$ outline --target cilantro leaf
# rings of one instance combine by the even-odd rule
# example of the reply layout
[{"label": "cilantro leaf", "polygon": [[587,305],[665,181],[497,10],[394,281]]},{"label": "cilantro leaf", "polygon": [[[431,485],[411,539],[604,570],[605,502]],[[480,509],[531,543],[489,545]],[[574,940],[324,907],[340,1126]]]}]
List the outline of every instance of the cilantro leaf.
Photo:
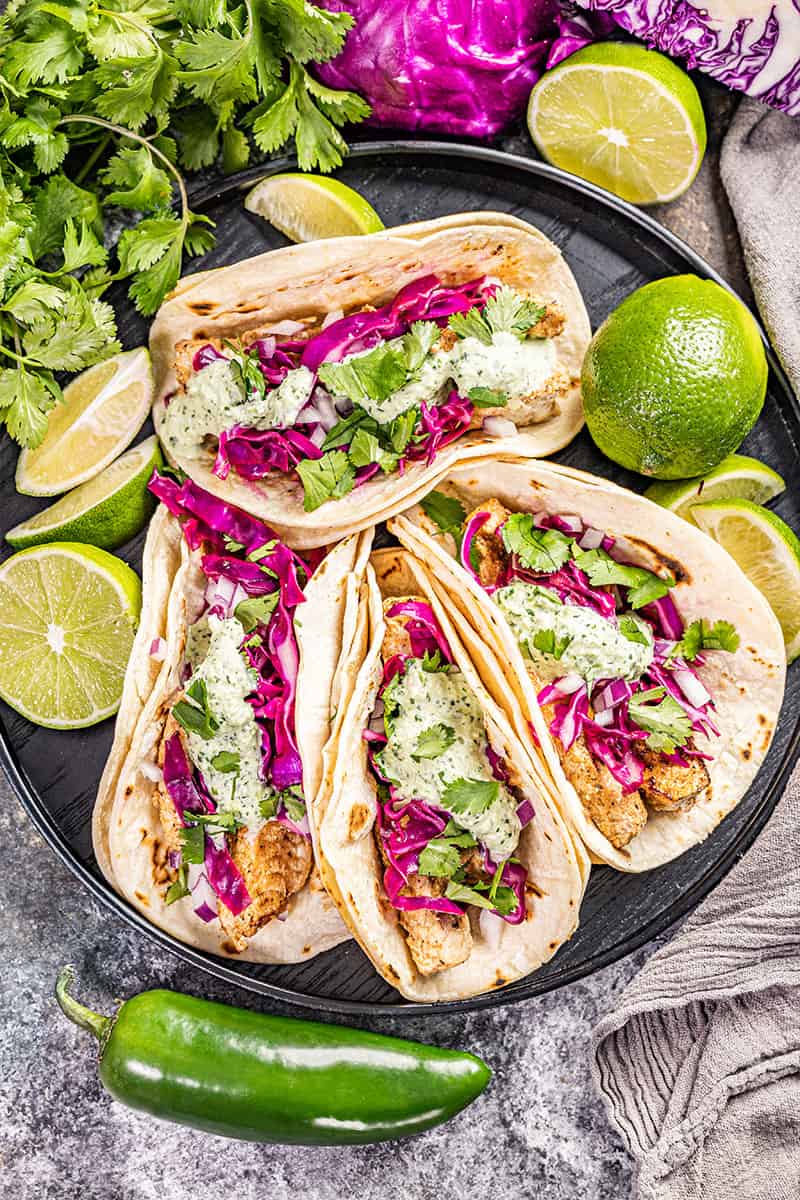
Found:
[{"label": "cilantro leaf", "polygon": [[448,533],[457,538],[460,536],[467,514],[464,505],[455,497],[449,496],[437,490],[433,490],[420,500],[420,505],[427,517],[444,533]]},{"label": "cilantro leaf", "polygon": [[433,838],[420,853],[418,871],[423,875],[442,877],[451,877],[461,868],[461,858],[458,848],[447,838]]},{"label": "cilantro leaf", "polygon": [[633,609],[639,608],[666,595],[675,582],[671,577],[666,581],[647,569],[625,564],[617,563],[604,549],[581,550],[575,543],[572,553],[577,566],[586,573],[592,586],[618,585],[628,588],[628,602]]},{"label": "cilantro leaf", "polygon": [[280,798],[287,813],[292,820],[299,823],[306,817],[306,808],[305,801],[300,790],[295,788],[288,788],[280,793]]},{"label": "cilantro leaf", "polygon": [[740,643],[740,637],[732,623],[722,620],[718,621],[713,624],[704,619],[694,620],[687,628],[681,640],[677,645],[674,653],[690,661],[695,659],[702,650],[719,650],[735,653]]},{"label": "cilantro leaf", "polygon": [[388,437],[393,450],[400,456],[406,448],[410,441],[419,417],[419,412],[418,408],[412,408],[394,418],[389,425]]},{"label": "cilantro leaf", "polygon": [[252,632],[259,624],[268,625],[271,617],[277,605],[280,593],[276,591],[262,596],[250,597],[240,602],[234,610],[234,616],[242,625],[246,633]]},{"label": "cilantro leaf", "polygon": [[493,901],[473,888],[459,881],[451,879],[448,883],[444,893],[447,898],[460,903],[471,904],[491,911],[495,906]]},{"label": "cilantro leaf", "polygon": [[492,345],[492,331],[479,310],[475,307],[466,312],[454,313],[449,317],[448,326],[461,340],[472,336],[487,345]]},{"label": "cilantro leaf", "polygon": [[261,816],[266,820],[273,819],[277,814],[280,798],[278,793],[272,793],[261,800],[259,804],[259,811]]},{"label": "cilantro leaf", "polygon": [[138,146],[122,146],[110,160],[99,176],[104,185],[113,189],[106,197],[107,202],[143,212],[151,212],[162,209],[170,203],[172,191],[170,179],[165,170],[158,165],[148,147]]},{"label": "cilantro leaf", "polygon": [[235,751],[228,751],[222,750],[211,759],[211,765],[218,771],[222,773],[238,773],[240,769],[240,754]]},{"label": "cilantro leaf", "polygon": [[182,863],[178,869],[177,876],[175,880],[170,884],[165,893],[164,900],[166,905],[170,905],[180,899],[191,894],[188,884],[188,864]]},{"label": "cilantro leaf", "polygon": [[541,629],[536,632],[532,640],[533,646],[541,652],[549,655],[559,660],[573,639],[570,635],[565,635],[560,638],[556,636],[555,631],[551,629]]},{"label": "cilantro leaf", "polygon": [[438,325],[432,321],[414,321],[411,326],[410,331],[403,337],[403,349],[406,359],[408,375],[415,376],[430,353],[432,347],[439,337],[441,332]]},{"label": "cilantro leaf", "polygon": [[544,306],[522,296],[513,289],[504,285],[497,289],[494,296],[487,301],[483,311],[483,319],[493,333],[510,332],[523,341],[529,329],[539,321],[546,311]]},{"label": "cilantro leaf", "polygon": [[422,669],[427,672],[432,673],[441,671],[445,672],[450,670],[450,665],[442,656],[441,652],[438,648],[432,652],[426,650],[421,660]]},{"label": "cilantro leaf", "polygon": [[451,782],[445,787],[442,797],[442,807],[451,813],[476,816],[481,815],[496,801],[499,795],[499,783],[495,781],[485,781],[461,778]]},{"label": "cilantro leaf", "polygon": [[422,732],[417,739],[416,749],[411,755],[417,761],[437,758],[455,742],[455,732],[453,728],[443,723],[437,723]]},{"label": "cilantro leaf", "polygon": [[360,406],[354,405],[353,410],[345,417],[338,421],[328,433],[323,444],[323,449],[327,450],[350,444],[357,430],[363,429],[367,432],[373,434],[377,433],[378,427],[377,422]]},{"label": "cilantro leaf", "polygon": [[515,554],[524,567],[537,573],[548,573],[555,572],[566,563],[571,554],[572,539],[555,529],[539,529],[534,526],[532,514],[514,513],[506,519],[501,530],[502,540],[507,551],[511,554]]},{"label": "cilantro leaf", "polygon": [[203,679],[197,679],[185,691],[186,699],[179,700],[172,708],[172,715],[185,731],[196,734],[205,741],[210,740],[219,729],[219,724],[209,708],[206,683]]},{"label": "cilantro leaf", "polygon": [[[192,823],[183,827],[180,832],[182,861],[187,864],[203,864],[205,853],[205,831],[202,823]],[[187,817],[191,816],[187,812]]]},{"label": "cilantro leaf", "polygon": [[645,645],[649,645],[652,639],[648,632],[648,629],[640,619],[630,614],[624,614],[619,618],[618,625],[620,633],[628,640],[632,642]]},{"label": "cilantro leaf", "polygon": [[71,217],[66,220],[64,235],[62,272],[68,273],[85,266],[100,266],[106,264],[107,252],[87,223],[83,220],[78,231],[74,221]]},{"label": "cilantro leaf", "polygon": [[649,735],[646,741],[647,747],[655,751],[671,754],[690,739],[692,732],[691,720],[679,703],[670,696],[663,687],[654,687],[633,695],[628,702],[628,716],[640,728],[647,731]]},{"label": "cilantro leaf", "polygon": [[398,455],[383,450],[376,436],[362,428],[357,431],[349,448],[348,455],[351,462],[356,468],[375,463],[379,464],[384,473],[390,474],[397,465]]},{"label": "cilantro leaf", "polygon": [[367,353],[343,362],[321,364],[318,374],[321,380],[333,395],[346,397],[357,404],[368,398],[377,401],[383,401],[405,384],[408,373],[405,354],[388,340],[380,344]]},{"label": "cilantro leaf", "polygon": [[508,403],[508,396],[502,392],[491,389],[487,387],[478,386],[470,389],[467,394],[469,400],[478,408],[506,407]]},{"label": "cilantro leaf", "polygon": [[24,446],[34,448],[40,444],[46,432],[48,415],[61,395],[59,387],[48,373],[9,368],[0,370],[0,419],[4,420],[11,436]]},{"label": "cilantro leaf", "polygon": [[304,487],[304,511],[310,512],[315,510],[328,499],[340,498],[352,490],[355,477],[354,469],[346,454],[341,449],[326,452],[319,460],[307,459],[298,463],[296,470]]},{"label": "cilantro leaf", "polygon": [[104,302],[90,298],[80,289],[73,289],[67,294],[63,308],[54,312],[49,312],[33,321],[23,335],[22,343],[27,356],[48,369],[71,371],[79,370],[119,351],[122,347],[115,337],[116,329],[113,310]]}]

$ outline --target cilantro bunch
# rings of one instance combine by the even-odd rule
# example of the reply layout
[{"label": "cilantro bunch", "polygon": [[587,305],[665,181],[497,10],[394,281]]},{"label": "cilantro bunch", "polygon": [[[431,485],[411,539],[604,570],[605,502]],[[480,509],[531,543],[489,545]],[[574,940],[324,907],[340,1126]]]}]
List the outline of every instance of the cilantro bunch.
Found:
[{"label": "cilantro bunch", "polygon": [[[354,93],[327,88],[309,74],[306,64],[336,56],[353,21],[349,14],[329,12],[302,0],[15,0],[0,17],[0,418],[21,445],[36,447],[46,432],[48,413],[62,396],[54,372],[81,370],[119,351],[113,312],[100,296],[114,280],[131,279],[130,295],[140,313],[151,316],[180,276],[184,254],[198,255],[214,245],[209,221],[189,209],[183,174],[219,162],[226,173],[243,168],[253,155],[269,154],[293,139],[301,168],[328,171],[339,165],[347,148],[339,126],[368,116],[369,106]],[[127,225],[112,254],[108,249],[111,223]],[[125,217],[125,211],[141,215],[137,225]]]}]

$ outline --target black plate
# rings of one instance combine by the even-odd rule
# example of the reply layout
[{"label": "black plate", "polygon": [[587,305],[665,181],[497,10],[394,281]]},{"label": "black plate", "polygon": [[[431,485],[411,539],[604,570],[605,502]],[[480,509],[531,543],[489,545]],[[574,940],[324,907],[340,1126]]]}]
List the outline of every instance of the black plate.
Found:
[{"label": "black plate", "polygon": [[[153,927],[116,895],[99,874],[91,852],[90,815],[97,783],[112,739],[112,723],[68,734],[36,728],[1,703],[0,759],[37,829],[83,883],[113,911],[185,960],[221,978],[258,992],[325,1011],[392,1012],[449,1011],[502,1004],[539,994],[581,978],[641,946],[698,903],[751,844],[775,806],[800,742],[800,691],[800,676],[792,671],[782,718],[765,766],[744,800],[707,841],[660,869],[641,875],[623,875],[603,867],[593,870],[576,935],[547,966],[504,991],[462,1002],[433,1006],[406,1004],[376,973],[353,942],[299,965],[268,967],[228,961],[191,950]],[[338,176],[369,198],[388,226],[465,210],[502,210],[531,221],[559,245],[576,276],[595,326],[629,293],[648,281],[674,273],[690,272],[724,283],[698,255],[647,215],[584,182],[542,164],[495,151],[441,143],[364,144],[353,151]],[[238,188],[261,175],[291,168],[293,163],[282,161],[194,193],[193,204],[217,221],[217,249],[192,268],[229,263],[285,242],[264,222],[243,212]],[[770,353],[771,377],[764,413],[743,448],[791,478],[796,467],[800,430],[800,411],[776,361]],[[5,528],[31,515],[38,502],[16,495],[13,482],[15,450],[6,438],[0,450],[0,494]],[[584,431],[557,459],[634,487],[642,483],[601,456]],[[147,328],[120,292],[115,298],[123,344],[129,348],[146,340]],[[800,497],[786,492],[775,506],[790,523],[800,528]],[[124,558],[139,567],[142,536],[123,551]]]}]

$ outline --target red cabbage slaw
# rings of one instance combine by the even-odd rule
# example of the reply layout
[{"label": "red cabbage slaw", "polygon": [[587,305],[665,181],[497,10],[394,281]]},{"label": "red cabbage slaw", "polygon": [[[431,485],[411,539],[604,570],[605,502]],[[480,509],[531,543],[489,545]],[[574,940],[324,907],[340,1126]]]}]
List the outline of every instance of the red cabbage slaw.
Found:
[{"label": "red cabbage slaw", "polygon": [[[337,362],[347,356],[372,349],[382,341],[404,335],[415,321],[433,321],[443,326],[452,314],[483,305],[493,296],[497,286],[481,278],[453,287],[444,284],[432,273],[404,286],[392,301],[370,312],[362,311],[340,318],[309,338],[278,341],[275,337],[258,339],[244,352],[254,358],[271,388],[281,383],[290,369],[302,365],[315,375],[315,396],[324,395],[334,419],[321,423],[317,405],[310,402],[292,427],[260,430],[238,424],[220,434],[213,471],[219,478],[226,479],[231,470],[246,480],[260,480],[275,471],[285,474],[293,472],[301,461],[322,459],[324,438],[336,422],[346,414],[345,405],[335,408],[316,377],[319,367],[325,362]],[[432,463],[439,452],[468,429],[474,413],[473,403],[452,390],[445,400],[435,405],[422,402],[412,435],[396,465],[400,475],[413,462]],[[193,369],[200,372],[214,361],[228,357],[208,343],[195,351]],[[354,487],[362,485],[383,469],[377,461],[355,470]],[[347,452],[352,438],[336,447]]]},{"label": "red cabbage slaw", "polygon": [[[206,550],[200,562],[208,582],[202,616],[211,613],[222,618],[232,616],[237,603],[252,597],[277,596],[272,613],[243,639],[242,650],[259,680],[248,698],[261,731],[262,750],[261,779],[279,792],[302,787],[302,767],[294,724],[299,655],[293,623],[293,610],[305,600],[299,576],[308,577],[316,563],[309,563],[279,541],[273,531],[261,521],[205,492],[188,478],[181,483],[155,471],[148,487],[179,519],[190,547]],[[180,735],[174,734],[165,744],[164,782],[183,826],[186,813],[217,811],[200,774],[188,760]],[[205,876],[213,892],[235,915],[251,902],[245,886],[221,836],[205,835]],[[308,820],[293,821],[281,799],[274,819],[308,838]],[[261,551],[255,562],[244,556]],[[237,908],[242,896],[248,899]]]},{"label": "red cabbage slaw", "polygon": [[[619,678],[601,678],[590,689],[578,675],[564,675],[543,687],[537,695],[539,705],[553,707],[549,730],[567,752],[582,733],[591,755],[603,762],[626,794],[639,788],[643,781],[644,763],[635,750],[650,736],[629,717],[629,702],[637,693],[658,687],[677,702],[691,721],[692,732],[711,738],[720,735],[713,718],[714,703],[693,667],[674,653],[684,631],[684,623],[669,593],[638,610],[637,615],[651,626],[654,640],[654,660],[635,683]],[[551,588],[564,603],[588,607],[613,623],[625,608],[622,585],[593,586],[587,574],[571,559],[554,572],[537,573],[523,567],[514,554],[508,555],[496,584],[482,584],[479,568],[475,566],[474,539],[492,515],[487,511],[476,511],[467,522],[459,551],[462,564],[489,595],[516,580]],[[585,525],[578,516],[541,513],[534,516],[534,527],[555,529],[576,541],[582,549],[601,548],[611,554],[616,543],[609,535]],[[691,737],[672,754],[660,752],[664,760],[684,767],[692,757],[709,760],[713,757],[697,749]],[[502,538],[502,524],[494,532]],[[695,661],[702,666],[701,655]]]},{"label": "red cabbage slaw", "polygon": [[[403,911],[428,910],[462,916],[464,906],[444,896],[408,895],[403,893],[411,875],[419,871],[419,855],[433,839],[441,836],[451,818],[446,811],[421,799],[401,797],[395,785],[384,778],[374,755],[388,742],[386,735],[367,728],[362,735],[369,746],[368,757],[372,771],[384,787],[388,784],[389,799],[377,803],[377,824],[385,855],[384,888],[393,907]],[[409,637],[412,652],[395,654],[385,662],[379,699],[389,682],[405,670],[410,660],[440,655],[442,662],[452,664],[454,660],[449,645],[430,605],[424,601],[402,600],[387,608],[386,617],[406,617],[404,628]],[[496,914],[510,924],[518,924],[525,919],[525,867],[509,860],[503,866],[499,883],[512,889],[519,901],[509,914]],[[503,762],[487,740],[486,754],[495,778],[506,783],[509,777]],[[522,826],[534,818],[534,810],[529,800],[524,800],[517,809]],[[491,879],[500,864],[493,863],[486,848],[481,845],[483,867]]]}]

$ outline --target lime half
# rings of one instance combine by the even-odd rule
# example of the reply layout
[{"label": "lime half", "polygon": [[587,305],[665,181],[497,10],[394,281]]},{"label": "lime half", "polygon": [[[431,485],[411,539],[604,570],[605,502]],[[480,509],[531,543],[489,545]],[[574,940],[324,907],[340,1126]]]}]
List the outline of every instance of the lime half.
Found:
[{"label": "lime half", "polygon": [[20,549],[50,541],[79,541],[105,549],[114,549],[134,537],[144,526],[154,510],[156,502],[146,487],[154,469],[163,462],[157,438],[152,435],[121,456],[97,476],[76,488],[47,508],[8,531],[5,538],[14,548]]},{"label": "lime half", "polygon": [[712,501],[694,505],[692,514],[697,525],[725,548],[736,561],[754,585],[761,591],[774,611],[783,631],[789,663],[800,654],[800,541],[790,527],[774,513],[747,500],[732,499]]},{"label": "lime half", "polygon": [[77,543],[61,542],[23,550],[0,564],[0,697],[35,724],[67,729],[92,725],[115,713],[119,706],[125,673],[141,605],[141,585],[138,577],[124,562],[103,550]]},{"label": "lime half", "polygon": [[64,388],[64,404],[56,406],[50,414],[47,432],[41,444],[35,450],[23,450],[18,459],[16,481],[17,490],[25,494],[49,496],[62,493],[95,476],[108,465],[131,443],[149,414],[153,398],[153,386],[150,356],[145,347],[111,357],[77,376]]},{"label": "lime half", "polygon": [[774,498],[785,490],[785,481],[777,472],[757,459],[732,453],[707,475],[673,482],[660,481],[649,486],[644,493],[646,497],[694,524],[691,508],[701,502],[720,499],[739,498],[746,499],[760,505]]},{"label": "lime half", "polygon": [[263,217],[288,238],[296,243],[334,237],[374,233],[384,228],[382,220],[364,197],[348,186],[335,179],[312,174],[284,173],[261,180],[247,195],[244,202],[246,209]]},{"label": "lime half", "polygon": [[670,201],[688,189],[701,165],[706,145],[706,126],[698,92],[688,75],[666,56],[636,45],[611,42],[583,48],[543,75],[531,93],[528,110],[528,127],[538,150],[548,162],[592,182],[638,205]]}]

